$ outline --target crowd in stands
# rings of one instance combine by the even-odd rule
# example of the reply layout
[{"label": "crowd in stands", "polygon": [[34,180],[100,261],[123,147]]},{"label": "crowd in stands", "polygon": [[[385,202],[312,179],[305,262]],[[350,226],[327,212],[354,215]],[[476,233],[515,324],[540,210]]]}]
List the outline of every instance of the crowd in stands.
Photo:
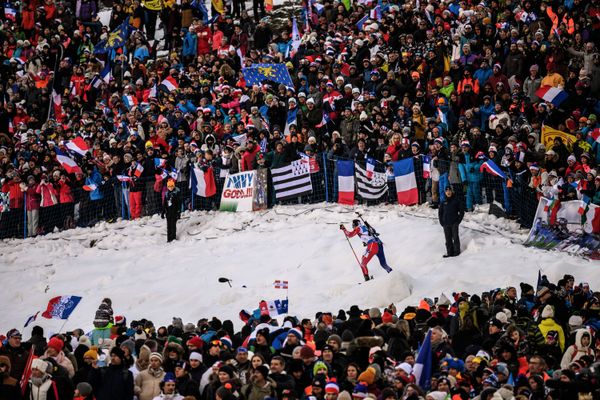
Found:
[{"label": "crowd in stands", "polygon": [[[204,1],[114,1],[107,26],[98,15],[103,6],[94,0],[23,0],[0,4],[2,54],[0,60],[0,164],[1,192],[0,237],[29,236],[120,217],[133,218],[157,213],[167,180],[158,178],[166,171],[175,171],[178,186],[189,196],[190,167],[215,168],[221,181],[227,172],[282,166],[304,153],[321,163],[340,157],[362,162],[371,157],[383,165],[412,156],[420,165],[425,155],[433,160],[430,177],[419,183],[420,201],[437,205],[447,183],[457,187],[469,210],[484,200],[513,204],[505,210],[530,226],[538,197],[585,199],[600,205],[600,177],[597,173],[599,124],[600,62],[598,51],[600,5],[596,0],[539,1],[455,0],[390,1],[306,0],[289,9],[295,18],[273,20],[265,13],[264,0],[254,0],[250,11],[242,0],[213,0],[208,8]],[[259,63],[285,65],[293,83],[287,86],[269,79],[249,86],[241,69]],[[488,173],[479,172],[481,163],[489,159],[501,167],[509,181],[489,175],[490,183],[481,187]],[[80,137],[88,150],[78,155],[65,145]],[[544,126],[562,132],[552,140],[540,142]],[[217,198],[194,202],[196,208],[212,208],[219,202]],[[66,154],[76,165],[67,164],[59,155]],[[125,38],[122,47],[110,47]],[[501,193],[510,182],[509,195]]]},{"label": "crowd in stands", "polygon": [[585,282],[576,282],[573,276],[566,274],[555,285],[542,276],[536,289],[523,281],[519,287],[498,288],[478,294],[453,293],[450,299],[443,294],[434,300],[427,298],[400,311],[393,303],[384,308],[361,308],[356,305],[336,313],[326,309],[311,318],[300,319],[290,315],[273,320],[267,312],[250,313],[241,310],[237,330],[231,320],[201,318],[195,323],[186,323],[175,317],[168,326],[160,326],[146,318],[128,322],[124,315],[114,315],[112,300],[105,298],[96,312],[92,330],[86,333],[79,329],[45,338],[43,328],[35,325],[27,342],[17,329],[9,329],[0,349],[0,399],[22,399],[19,383],[24,381],[25,399],[69,400],[74,399],[121,400],[185,399],[190,400],[365,400],[426,400],[597,399],[600,394],[600,336],[600,296]]}]

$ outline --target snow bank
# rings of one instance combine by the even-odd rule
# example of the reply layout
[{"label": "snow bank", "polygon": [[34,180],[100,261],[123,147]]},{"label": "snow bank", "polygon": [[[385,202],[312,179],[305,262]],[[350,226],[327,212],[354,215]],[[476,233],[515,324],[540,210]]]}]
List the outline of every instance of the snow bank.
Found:
[{"label": "snow bank", "polygon": [[[467,215],[461,227],[463,253],[459,258],[441,259],[445,251],[442,231],[437,221],[436,211],[423,207],[414,208],[391,206],[357,208],[381,234],[389,264],[395,269],[387,275],[374,257],[369,269],[375,280],[362,284],[362,275],[345,239],[337,227],[341,221],[348,225],[355,216],[352,209],[340,205],[318,205],[277,207],[264,212],[251,213],[187,212],[178,224],[178,241],[166,244],[166,222],[157,216],[131,222],[101,223],[92,228],[81,228],[31,239],[0,242],[1,277],[4,287],[0,295],[0,302],[5,305],[0,321],[0,333],[14,327],[21,328],[28,316],[45,307],[49,298],[60,295],[78,295],[84,297],[64,329],[91,329],[95,311],[103,297],[112,297],[115,314],[125,314],[129,321],[146,317],[160,325],[169,323],[174,315],[182,317],[185,322],[196,322],[199,318],[217,316],[231,319],[239,326],[238,312],[242,309],[253,310],[259,301],[285,298],[286,291],[272,288],[275,279],[289,280],[290,314],[311,318],[317,311],[346,309],[353,304],[382,307],[394,302],[400,307],[418,303],[418,299],[463,290],[472,293],[525,282],[535,283],[538,267],[554,281],[568,272],[598,288],[600,284],[600,263],[587,261],[554,252],[546,252],[521,246],[527,232],[519,230],[514,222],[496,218],[483,212]],[[64,321],[40,319],[36,322],[50,331],[57,331]],[[364,248],[356,238],[351,241],[359,257]],[[219,276],[232,279],[232,288],[218,281]]]}]

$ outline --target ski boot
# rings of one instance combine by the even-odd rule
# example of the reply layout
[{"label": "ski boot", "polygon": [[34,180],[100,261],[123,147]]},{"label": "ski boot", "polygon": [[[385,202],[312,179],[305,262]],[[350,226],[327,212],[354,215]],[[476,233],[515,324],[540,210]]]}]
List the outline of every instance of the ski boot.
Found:
[{"label": "ski boot", "polygon": [[373,278],[368,275],[364,275],[365,282],[370,280],[371,279]]}]

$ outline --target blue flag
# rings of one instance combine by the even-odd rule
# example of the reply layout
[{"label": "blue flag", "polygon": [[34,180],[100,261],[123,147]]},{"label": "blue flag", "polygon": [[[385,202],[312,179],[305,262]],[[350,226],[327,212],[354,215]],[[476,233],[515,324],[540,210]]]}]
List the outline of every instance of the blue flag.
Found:
[{"label": "blue flag", "polygon": [[192,7],[199,11],[202,15],[203,23],[207,25],[209,20],[208,15],[208,11],[205,5],[204,0],[193,0],[191,4],[191,8]]},{"label": "blue flag", "polygon": [[427,334],[419,350],[418,355],[413,370],[416,382],[420,387],[426,390],[429,389],[432,373],[432,359],[431,336],[431,328]]},{"label": "blue flag", "polygon": [[94,54],[103,54],[116,49],[125,45],[133,28],[129,23],[127,17],[122,24],[109,34],[108,38],[97,43],[94,49]]},{"label": "blue flag", "polygon": [[368,20],[369,16],[367,13],[363,18],[358,21],[356,25],[359,31],[362,31],[364,23]]},{"label": "blue flag", "polygon": [[268,80],[285,85],[287,87],[294,87],[290,74],[285,65],[286,64],[254,64],[250,67],[242,69],[244,77],[246,81],[246,86],[251,86],[255,84],[261,85],[263,81]]}]

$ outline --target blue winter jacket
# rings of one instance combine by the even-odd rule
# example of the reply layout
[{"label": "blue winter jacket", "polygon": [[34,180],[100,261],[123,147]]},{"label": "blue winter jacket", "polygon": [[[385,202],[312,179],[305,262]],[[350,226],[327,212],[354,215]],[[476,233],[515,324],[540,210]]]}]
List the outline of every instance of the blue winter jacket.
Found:
[{"label": "blue winter jacket", "polygon": [[467,153],[464,156],[465,162],[459,165],[459,170],[461,177],[462,181],[474,182],[478,182],[482,180],[482,174],[480,171],[480,169],[482,162],[483,161],[475,159],[471,154]]}]

